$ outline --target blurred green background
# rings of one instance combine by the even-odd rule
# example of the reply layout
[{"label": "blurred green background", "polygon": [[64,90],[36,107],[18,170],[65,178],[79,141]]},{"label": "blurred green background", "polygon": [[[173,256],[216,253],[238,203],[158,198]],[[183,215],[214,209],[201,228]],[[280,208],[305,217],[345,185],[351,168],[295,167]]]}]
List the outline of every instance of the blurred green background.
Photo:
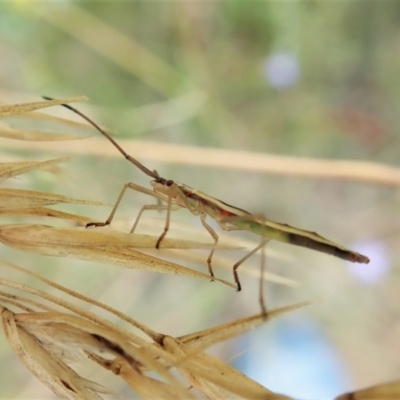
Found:
[{"label": "blurred green background", "polygon": [[[91,102],[78,106],[98,122],[117,132],[119,141],[136,139],[197,146],[326,159],[370,161],[396,166],[399,160],[400,52],[400,3],[371,1],[338,2],[334,1],[263,2],[247,1],[113,1],[0,2],[0,100],[9,103],[39,100],[42,94],[56,97],[87,95]],[[275,220],[314,231],[370,257],[372,263],[359,269],[328,256],[275,243],[267,246],[282,255],[268,258],[268,270],[300,281],[296,288],[267,284],[268,305],[274,307],[304,300],[319,300],[316,304],[252,333],[242,342],[232,340],[214,351],[227,361],[243,350],[247,351],[235,360],[236,366],[271,389],[300,398],[330,398],[344,391],[399,378],[400,362],[398,207],[399,197],[396,185],[273,175],[241,171],[241,165],[231,170],[200,166],[147,161],[145,153],[139,159],[165,176],[185,183],[232,204]],[[124,271],[82,262],[46,259],[2,248],[2,258],[42,272],[58,282],[109,303],[163,333],[181,335],[257,312],[257,279],[242,275],[243,292],[239,294],[220,285],[142,272]],[[38,172],[6,184],[25,189],[50,190],[67,196],[114,202],[123,184],[130,180],[148,186],[146,178],[116,154],[115,158],[77,156],[58,176]],[[1,344],[1,365],[10,365],[0,376],[0,387],[6,397],[26,398],[30,392],[41,398],[52,396],[24,371],[6,344]],[[128,227],[141,205],[153,202],[136,193],[128,194],[117,215]],[[183,210],[172,215],[174,219],[199,226],[199,221]],[[108,216],[108,209],[78,209],[101,220]],[[8,159],[21,153],[0,150],[0,154]],[[216,272],[227,279],[232,279],[230,270]],[[248,263],[258,270],[257,256]],[[67,111],[57,110],[61,115],[73,118]],[[232,253],[232,263],[241,256]],[[251,234],[242,236],[258,242]]]}]

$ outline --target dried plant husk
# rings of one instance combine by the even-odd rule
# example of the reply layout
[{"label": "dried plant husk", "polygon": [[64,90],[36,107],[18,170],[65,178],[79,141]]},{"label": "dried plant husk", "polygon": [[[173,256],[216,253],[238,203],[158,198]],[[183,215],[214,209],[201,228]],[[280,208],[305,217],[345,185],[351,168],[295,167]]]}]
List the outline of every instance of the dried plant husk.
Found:
[{"label": "dried plant husk", "polygon": [[[48,280],[33,272],[20,267],[0,260],[2,268],[11,268],[28,274],[57,289],[89,304],[96,305],[122,318],[134,328],[149,336],[150,340],[143,339],[127,328],[123,328],[81,307],[63,299],[32,287],[4,279],[0,279],[0,286],[28,293],[40,299],[34,300],[0,290],[0,307],[4,331],[11,346],[21,360],[33,374],[62,399],[98,399],[109,391],[98,383],[85,379],[77,369],[77,365],[91,362],[121,378],[129,387],[144,399],[163,398],[191,399],[199,398],[189,390],[189,384],[211,399],[244,399],[255,398],[275,400],[286,400],[290,398],[272,392],[250,379],[219,359],[201,351],[203,348],[244,332],[266,322],[271,318],[303,306],[302,304],[271,311],[268,316],[257,315],[177,338],[155,332],[139,322],[110,307]],[[54,308],[55,306],[67,309],[69,313]],[[44,301],[52,303],[52,306],[42,305]],[[178,378],[175,371],[180,372]]]},{"label": "dried plant husk", "polygon": [[[17,224],[0,226],[0,242],[16,249],[49,256],[66,257],[73,257],[79,259],[103,263],[131,269],[150,270],[148,271],[191,277],[195,277],[210,280],[210,275],[187,268],[174,263],[139,252],[134,248],[154,249],[158,238],[153,236],[134,234],[129,234],[103,229],[87,229],[75,227],[69,228],[59,228],[41,225]],[[214,244],[207,244],[177,239],[166,238],[163,243],[163,248],[197,249],[202,248],[211,248]],[[214,279],[236,289],[235,284],[218,278]]]},{"label": "dried plant husk", "polygon": [[[0,118],[18,116],[20,120],[30,120],[27,122],[35,123],[35,121],[46,121],[55,122],[65,127],[71,127],[88,129],[87,124],[72,121],[62,118],[35,111],[44,108],[61,104],[87,100],[83,95],[79,97],[67,98],[48,101],[42,101],[30,103],[14,104],[7,104],[0,101]],[[83,139],[85,136],[63,132],[50,132],[47,130],[37,130],[26,128],[22,128],[16,127],[11,123],[4,121],[0,121],[0,137],[22,141],[37,142],[47,142]],[[89,129],[94,130],[90,127]]]},{"label": "dried plant husk", "polygon": [[60,211],[45,207],[34,207],[32,208],[22,208],[12,209],[0,210],[0,215],[4,216],[19,217],[46,217],[55,218],[63,220],[67,220],[76,222],[78,226],[86,226],[86,224],[90,222],[94,222],[94,219],[86,216]]},{"label": "dried plant husk", "polygon": [[138,364],[137,368],[132,368],[124,359],[117,357],[111,361],[87,351],[87,356],[100,365],[105,369],[110,371],[114,374],[121,377],[125,382],[128,385],[142,398],[146,399],[161,398],[182,399],[180,400],[193,399],[198,398],[194,396],[188,390],[179,386],[177,387],[145,375],[141,368],[142,366]]},{"label": "dried plant husk", "polygon": [[248,330],[254,329],[259,326],[285,313],[290,312],[302,307],[309,305],[310,303],[305,302],[303,303],[299,303],[291,306],[279,308],[268,312],[267,314],[260,314],[236,320],[235,321],[220,325],[217,327],[204,330],[187,335],[179,337],[178,340],[189,347],[196,348],[207,348],[215,344],[239,335]]},{"label": "dried plant husk", "polygon": [[96,205],[105,205],[105,203],[98,201],[93,201],[73,198],[57,194],[28,190],[5,188],[0,188],[0,210],[6,210],[22,208],[28,208],[45,206],[49,205],[66,203],[73,204]]},{"label": "dried plant husk", "polygon": [[4,122],[0,122],[0,137],[11,139],[18,140],[33,142],[63,141],[70,140],[74,140],[83,139],[86,137],[79,135],[75,135],[64,133],[46,132],[16,128]]},{"label": "dried plant husk", "polygon": [[0,105],[0,118],[8,117],[22,114],[41,109],[57,105],[65,104],[73,102],[78,102],[87,100],[87,96],[80,96],[78,97],[72,97],[60,99],[57,99],[49,101],[48,100],[42,101],[25,103],[5,105],[4,104]]},{"label": "dried plant husk", "polygon": [[[92,218],[50,209],[41,206],[63,203],[93,205],[105,205],[107,204],[99,201],[92,201],[80,199],[76,199],[61,195],[28,190],[4,188],[0,188],[0,214],[3,215],[18,217],[24,216],[43,217],[43,216],[75,221],[84,224],[90,222],[94,222]],[[0,182],[27,172],[49,168],[71,159],[68,157],[63,157],[61,158],[53,159],[42,161],[25,161],[6,163],[0,163]]]},{"label": "dried plant husk", "polygon": [[400,380],[395,382],[387,383],[374,386],[365,389],[359,390],[352,392],[346,393],[335,398],[335,400],[396,400],[400,399]]},{"label": "dried plant husk", "polygon": [[1,313],[3,325],[3,329],[10,345],[16,354],[30,371],[43,383],[57,395],[62,399],[100,399],[96,392],[100,391],[104,392],[100,386],[81,377],[63,361],[57,357],[49,350],[34,336],[21,327],[16,320],[16,315],[7,309],[3,308]]},{"label": "dried plant husk", "polygon": [[64,157],[60,158],[43,161],[26,161],[6,163],[0,163],[0,182],[12,177],[17,176],[21,174],[35,170],[42,169],[56,165],[69,159],[68,157]]}]

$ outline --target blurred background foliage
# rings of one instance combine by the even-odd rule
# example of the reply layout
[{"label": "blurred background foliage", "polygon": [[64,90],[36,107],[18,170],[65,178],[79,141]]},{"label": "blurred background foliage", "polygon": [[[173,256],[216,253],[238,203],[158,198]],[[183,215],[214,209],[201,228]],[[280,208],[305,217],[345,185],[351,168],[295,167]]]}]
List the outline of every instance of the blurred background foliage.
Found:
[{"label": "blurred background foliage", "polygon": [[[400,2],[367,1],[339,2],[334,1],[246,1],[17,1],[0,3],[0,100],[9,103],[36,100],[43,94],[55,97],[87,95],[91,102],[77,106],[103,125],[117,131],[119,140],[134,139],[315,158],[362,160],[397,165],[399,157],[400,57]],[[238,355],[234,365],[272,390],[301,398],[329,398],[347,390],[399,378],[400,362],[398,207],[398,187],[379,184],[251,173],[237,169],[231,171],[203,166],[187,166],[149,162],[144,154],[138,158],[150,168],[235,205],[276,220],[317,232],[369,256],[372,263],[359,269],[328,256],[275,243],[269,246],[283,255],[268,258],[268,269],[301,282],[296,288],[267,284],[269,306],[285,305],[300,300],[321,300],[316,304],[215,350],[225,360]],[[39,270],[54,279],[115,306],[163,333],[183,334],[258,311],[256,279],[243,277],[244,292],[237,294],[227,288],[182,278],[111,269],[81,262],[54,261],[2,248],[2,257]],[[12,182],[16,187],[49,190],[69,196],[114,202],[123,184],[130,180],[147,186],[146,178],[116,154],[116,158],[77,157],[55,176],[39,172]],[[0,386],[8,396],[24,397],[33,390],[43,398],[49,394],[28,377],[5,345],[1,347],[1,365],[11,365],[0,377]],[[136,193],[128,195],[117,215],[128,227],[141,205],[153,202]],[[174,214],[172,218],[199,226],[199,221],[183,211]],[[109,214],[107,209],[78,209],[102,220]],[[0,149],[1,155],[8,158],[21,154]],[[90,138],[76,145],[90,147]],[[218,272],[229,280],[231,271]],[[253,269],[258,269],[258,259],[254,256]],[[70,113],[57,110],[64,116],[75,118]]]}]

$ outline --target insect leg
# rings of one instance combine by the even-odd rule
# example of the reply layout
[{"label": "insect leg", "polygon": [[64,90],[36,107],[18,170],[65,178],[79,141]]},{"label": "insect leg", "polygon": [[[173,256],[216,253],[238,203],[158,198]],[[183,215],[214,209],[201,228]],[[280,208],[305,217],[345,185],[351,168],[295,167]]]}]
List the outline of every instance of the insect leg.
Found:
[{"label": "insect leg", "polygon": [[164,201],[168,201],[167,205],[158,204],[154,205],[147,205],[143,206],[138,215],[129,233],[133,233],[137,226],[139,222],[141,216],[144,211],[149,210],[167,210],[167,217],[166,222],[164,230],[157,241],[156,246],[157,250],[160,246],[160,244],[167,232],[169,227],[170,211],[174,211],[179,210],[180,206],[176,204],[172,204],[172,200],[171,196],[168,196],[158,193],[136,184],[130,183],[129,186],[132,189],[142,193],[147,194],[151,196],[156,198],[159,202]]},{"label": "insect leg", "polygon": [[238,267],[255,253],[267,243],[271,240],[269,239],[263,239],[263,240],[260,244],[241,259],[233,266],[233,271],[235,282],[237,285],[237,291],[241,291],[241,286],[237,271]]},{"label": "insect leg", "polygon": [[[143,212],[147,210],[157,210],[159,211],[168,210],[168,206],[166,205],[162,205],[160,199],[157,200],[161,203],[154,205],[147,205],[143,206],[139,212],[135,221],[129,233],[133,233],[135,230],[138,224],[140,218]],[[180,208],[179,206],[174,206],[170,208],[174,211]]]},{"label": "insect leg", "polygon": [[264,298],[264,276],[266,260],[265,249],[265,245],[271,240],[269,239],[263,239],[261,243],[261,259],[260,263],[261,263],[260,273],[259,294],[259,301],[261,308],[263,317],[266,319],[268,314],[265,301]]},{"label": "insect leg", "polygon": [[[93,226],[104,226],[109,225],[114,217],[116,211],[125,193],[126,189],[131,189],[151,196],[163,201],[167,201],[166,200],[165,196],[158,194],[153,191],[139,185],[130,182],[125,184],[109,216],[105,222],[92,222],[87,224],[86,227]],[[145,209],[152,209],[153,206],[144,206],[139,213],[133,226],[130,232],[133,232],[137,225],[139,221],[140,217],[142,213]],[[158,207],[166,207],[162,205]],[[162,208],[160,209],[166,209]]]},{"label": "insect leg", "polygon": [[207,262],[209,272],[211,276],[211,281],[213,281],[214,275],[212,268],[211,262],[215,249],[216,244],[217,246],[218,240],[219,238],[217,234],[206,222],[206,218],[207,214],[205,212],[201,212],[200,215],[201,223],[214,239],[214,247],[211,251],[208,257]]},{"label": "insect leg", "polygon": [[87,224],[86,223],[86,228],[93,226],[97,227],[101,226],[105,226],[110,224],[119,205],[124,195],[127,188],[129,187],[130,183],[126,183],[128,184],[125,184],[119,195],[117,200],[109,216],[105,222],[91,222]]},{"label": "insect leg", "polygon": [[[170,219],[170,215],[172,204],[172,200],[171,196],[168,196],[168,201],[167,206],[161,206],[162,208],[167,210],[166,222],[165,223],[164,229],[162,233],[158,239],[156,245],[156,247],[158,250],[162,241],[166,235],[169,229]],[[162,209],[160,208],[158,207],[158,209]]]}]

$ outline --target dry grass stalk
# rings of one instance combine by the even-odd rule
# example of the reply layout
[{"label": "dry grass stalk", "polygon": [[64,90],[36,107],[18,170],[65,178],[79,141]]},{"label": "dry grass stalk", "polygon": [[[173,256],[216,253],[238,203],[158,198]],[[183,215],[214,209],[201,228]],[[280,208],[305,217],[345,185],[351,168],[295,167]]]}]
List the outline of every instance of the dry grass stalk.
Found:
[{"label": "dry grass stalk", "polygon": [[[141,156],[143,161],[153,160],[159,162],[176,164],[184,166],[190,165],[220,169],[239,170],[243,172],[261,173],[271,175],[277,175],[325,180],[329,179],[343,181],[368,183],[373,185],[398,187],[400,183],[400,168],[382,163],[350,160],[327,160],[312,158],[303,158],[236,150],[214,148],[198,147],[187,145],[135,140],[126,140],[122,139],[118,142],[126,151],[134,157]],[[29,147],[37,151],[48,152],[52,154],[69,154],[92,155],[112,157],[120,157],[100,138],[92,137],[90,141],[91,145],[83,148],[77,148],[73,143],[65,142],[62,147],[54,143],[29,143]],[[14,149],[27,149],[26,143],[16,141],[7,143],[7,148]]]}]

